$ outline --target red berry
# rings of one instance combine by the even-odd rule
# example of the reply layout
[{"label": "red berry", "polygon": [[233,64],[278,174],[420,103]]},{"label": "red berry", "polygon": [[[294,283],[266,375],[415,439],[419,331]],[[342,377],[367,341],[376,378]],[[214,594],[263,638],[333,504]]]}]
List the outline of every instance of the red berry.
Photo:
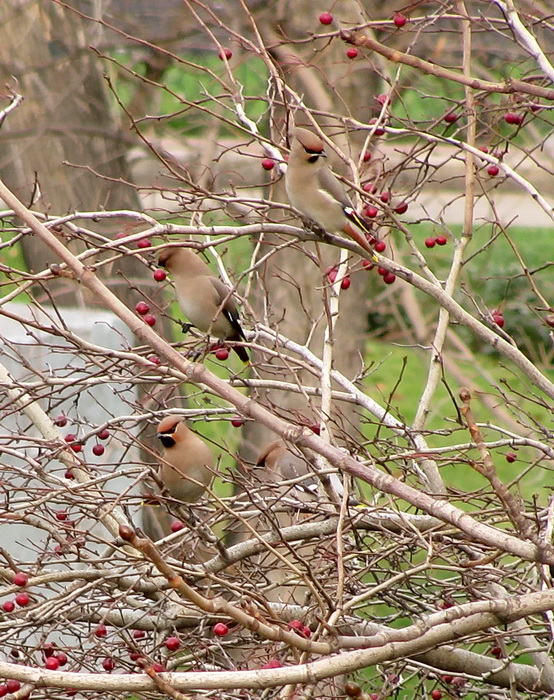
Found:
[{"label": "red berry", "polygon": [[[379,136],[383,135],[385,133],[385,129],[381,126],[377,126],[374,130],[374,135]],[[377,118],[373,118],[369,121],[369,125],[373,125],[377,123]]]},{"label": "red berry", "polygon": [[406,25],[407,19],[403,14],[399,13],[395,13],[393,17],[393,21],[396,26],[400,28]]},{"label": "red berry", "polygon": [[442,692],[438,689],[434,689],[431,693],[430,696],[432,700],[441,700],[441,699],[443,696]]},{"label": "red berry", "polygon": [[23,592],[16,595],[15,600],[16,604],[20,607],[25,607],[30,603],[30,599],[29,595],[25,592]]},{"label": "red berry", "polygon": [[150,309],[149,305],[145,302],[141,301],[136,304],[135,309],[138,314],[143,316],[148,313]]},{"label": "red berry", "polygon": [[330,25],[333,21],[333,16],[330,12],[324,12],[319,15],[319,22],[324,25]]},{"label": "red berry", "polygon": [[442,682],[448,685],[448,684],[452,683],[453,679],[454,678],[450,675],[442,675],[441,678]]},{"label": "red berry", "polygon": [[49,642],[45,642],[42,647],[42,652],[45,658],[48,658],[54,655],[55,650],[56,646],[54,643]]},{"label": "red berry", "polygon": [[127,237],[128,233],[124,232],[121,232],[117,234],[115,238],[117,240]]},{"label": "red berry", "polygon": [[385,284],[390,284],[394,283],[396,279],[396,275],[390,272],[387,272],[387,274],[383,276],[383,280]]},{"label": "red berry", "polygon": [[532,104],[530,107],[531,111],[534,113],[538,112],[542,110],[542,105],[540,104]]},{"label": "red berry", "polygon": [[356,47],[352,47],[347,50],[346,55],[349,59],[354,59],[359,55],[359,51]]},{"label": "red berry", "polygon": [[64,475],[64,478],[71,480],[75,479],[75,477],[71,470],[67,470]]},{"label": "red berry", "polygon": [[443,117],[445,122],[450,123],[448,124],[454,123],[458,120],[460,115],[453,112],[448,112]]},{"label": "red berry", "polygon": [[64,440],[69,443],[75,441],[76,439],[76,435],[72,433],[68,433],[65,437]]},{"label": "red berry", "polygon": [[6,600],[2,605],[3,610],[6,612],[12,612],[15,608],[15,603],[11,600]]},{"label": "red berry", "polygon": [[180,647],[180,640],[175,636],[171,636],[166,639],[165,644],[166,648],[171,651],[175,651],[179,649]]},{"label": "red berry", "polygon": [[217,359],[223,361],[227,360],[229,356],[229,351],[227,348],[223,347],[217,349],[214,354]]},{"label": "red berry", "polygon": [[22,572],[18,572],[14,575],[13,580],[13,584],[22,587],[26,585],[28,581],[28,575]]},{"label": "red berry", "polygon": [[146,636],[146,632],[144,630],[140,630],[138,629],[133,631],[133,635],[132,635],[134,639],[141,639],[145,637]]},{"label": "red berry", "polygon": [[102,665],[105,671],[108,672],[114,670],[115,666],[115,661],[110,657],[108,657],[103,660]]},{"label": "red berry", "polygon": [[382,241],[377,241],[374,246],[374,250],[379,253],[383,253],[386,248],[386,242]]},{"label": "red berry", "polygon": [[281,668],[283,664],[279,661],[275,659],[269,661],[260,668],[262,669],[266,669]]},{"label": "red berry", "polygon": [[507,462],[512,463],[516,461],[517,459],[517,454],[514,452],[508,452],[505,457]]},{"label": "red berry", "polygon": [[380,196],[380,200],[384,203],[388,203],[390,201],[391,197],[391,193],[387,191],[383,191]]},{"label": "red berry", "polygon": [[494,323],[501,328],[505,325],[505,320],[503,316],[501,315],[496,314],[492,316],[492,318]]},{"label": "red berry", "polygon": [[162,363],[161,362],[160,358],[156,355],[149,355],[147,358],[147,360],[156,365],[160,365]]},{"label": "red berry", "polygon": [[363,214],[369,218],[373,218],[377,216],[379,212],[377,208],[371,205],[368,205],[364,207]]},{"label": "red berry", "polygon": [[329,267],[331,268],[328,268],[326,273],[329,280],[332,284],[336,281],[336,279],[338,272],[338,268],[334,267]]},{"label": "red berry", "polygon": [[374,263],[369,260],[363,258],[362,263],[363,268],[369,271],[373,269],[374,269],[375,266]]},{"label": "red berry", "polygon": [[213,628],[213,631],[216,636],[222,637],[227,635],[229,631],[229,630],[228,626],[224,623],[216,623]]},{"label": "red berry", "polygon": [[554,314],[548,314],[545,318],[545,323],[550,327],[554,328]]},{"label": "red berry", "polygon": [[63,652],[58,652],[56,655],[56,659],[57,659],[60,666],[63,666],[67,664],[68,659],[67,655]]},{"label": "red berry", "polygon": [[512,112],[507,112],[504,118],[507,124],[514,125],[520,125],[523,121],[523,116],[519,114]]},{"label": "red berry", "polygon": [[58,521],[64,521],[66,520],[68,516],[67,511],[58,511],[55,516]]},{"label": "red berry", "polygon": [[307,638],[310,638],[311,636],[311,629],[307,626],[303,626],[301,631],[303,636]]},{"label": "red berry", "polygon": [[45,663],[45,667],[50,670],[54,671],[58,669],[59,667],[59,662],[57,658],[53,656],[52,656],[48,658],[47,658]]},{"label": "red berry", "polygon": [[154,326],[156,322],[156,317],[152,314],[149,313],[143,316],[143,318],[144,322],[150,326]]},{"label": "red berry", "polygon": [[486,172],[487,172],[489,176],[494,177],[498,175],[499,171],[499,167],[494,164],[492,164],[487,167]]},{"label": "red berry", "polygon": [[98,439],[103,440],[107,440],[110,435],[110,431],[106,428],[105,428],[100,431],[97,434]]},{"label": "red berry", "polygon": [[489,148],[485,146],[481,146],[480,148],[479,146],[479,150],[484,153],[487,154],[489,153]]},{"label": "red berry", "polygon": [[242,417],[238,416],[234,416],[231,420],[231,425],[234,427],[240,427],[243,425],[243,421]]},{"label": "red berry", "polygon": [[349,697],[356,698],[361,694],[361,690],[360,686],[356,683],[350,681],[346,683],[345,682],[344,691]]},{"label": "red berry", "polygon": [[427,248],[432,248],[436,245],[436,241],[435,238],[431,237],[429,237],[425,239],[424,243]]},{"label": "red berry", "polygon": [[151,246],[151,241],[147,238],[142,238],[144,239],[140,239],[136,242],[137,248],[142,249],[147,248]]},{"label": "red berry", "polygon": [[18,680],[14,679],[10,679],[6,681],[6,686],[9,693],[14,693],[21,689],[21,684]]},{"label": "red berry", "polygon": [[104,446],[98,443],[93,446],[92,451],[95,456],[102,456],[105,450]]},{"label": "red berry", "polygon": [[408,207],[408,204],[404,201],[395,207],[394,211],[398,214],[403,214],[407,211]]},{"label": "red berry", "polygon": [[54,424],[58,427],[64,427],[66,426],[68,421],[67,417],[63,414],[59,414],[54,420]]},{"label": "red berry", "polygon": [[275,165],[275,161],[273,159],[269,158],[264,158],[261,162],[262,168],[268,171],[272,170],[273,169]]},{"label": "red berry", "polygon": [[381,267],[379,267],[378,266],[377,271],[379,275],[384,277],[388,272],[385,268]]},{"label": "red berry", "polygon": [[390,100],[388,95],[386,94],[381,94],[376,97],[378,103],[382,106],[386,105]]},{"label": "red berry", "polygon": [[490,649],[490,653],[497,658],[501,658],[503,654],[502,655],[502,650],[500,647],[496,646]]},{"label": "red berry", "polygon": [[351,281],[349,277],[344,277],[341,282],[341,289],[346,290],[351,286]]},{"label": "red berry", "polygon": [[442,246],[447,244],[447,237],[443,235],[440,235],[435,238],[437,245],[438,245]]},{"label": "red berry", "polygon": [[152,665],[152,670],[156,672],[156,673],[160,673],[164,672],[165,669],[163,665],[159,663],[154,662]]},{"label": "red berry", "polygon": [[228,62],[232,57],[232,51],[228,48],[224,48],[219,50],[218,54],[218,58],[223,61],[225,58]]},{"label": "red berry", "polygon": [[[371,152],[366,150],[363,155],[362,158],[363,162],[367,162],[370,161],[371,157]],[[365,190],[365,186],[364,185],[364,190],[366,191],[370,191],[369,190]],[[372,185],[369,186],[372,187]]]},{"label": "red berry", "polygon": [[0,685],[0,697],[3,697],[8,694],[8,692],[7,685],[3,683],[1,684]]},{"label": "red berry", "polygon": [[76,444],[74,444],[70,445],[70,448],[76,453],[78,453],[82,451],[82,445],[78,443]]},{"label": "red berry", "polygon": [[98,625],[94,632],[95,636],[99,638],[105,637],[107,633],[107,629],[105,625],[103,624],[99,624],[101,625]]},{"label": "red berry", "polygon": [[297,631],[301,631],[302,630],[304,625],[301,621],[297,619],[294,619],[290,621],[288,626],[292,629]]},{"label": "red berry", "polygon": [[[369,182],[368,182],[364,184],[362,189],[366,192],[371,193],[369,194],[374,194],[377,192],[377,188],[373,183]],[[365,159],[365,154],[364,156],[364,161]]]},{"label": "red berry", "polygon": [[166,279],[167,275],[166,271],[162,269],[156,269],[153,274],[153,277],[155,281],[160,282],[164,281]]},{"label": "red berry", "polygon": [[174,520],[171,524],[170,528],[173,533],[177,532],[183,529],[184,528],[184,524],[182,521],[178,520]]}]

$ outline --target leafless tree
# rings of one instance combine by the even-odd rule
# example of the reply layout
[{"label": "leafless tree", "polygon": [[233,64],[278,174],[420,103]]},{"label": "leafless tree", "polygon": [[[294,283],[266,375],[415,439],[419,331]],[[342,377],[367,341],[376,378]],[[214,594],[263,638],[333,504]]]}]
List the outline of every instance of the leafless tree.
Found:
[{"label": "leafless tree", "polygon": [[[11,144],[2,164],[0,347],[1,547],[0,692],[34,698],[99,697],[337,698],[548,697],[554,694],[552,431],[552,246],[545,233],[552,225],[552,106],[554,98],[551,17],[540,3],[517,8],[510,0],[415,4],[393,13],[386,3],[345,1],[330,8],[292,0],[269,4],[237,0],[221,5],[184,0],[168,32],[139,32],[114,4],[103,15],[96,5],[40,0],[11,6],[81,28],[96,40],[77,44],[95,82],[103,69],[106,103],[127,127],[136,184],[122,188],[142,205],[101,202],[97,194],[124,178],[108,174],[82,142],[71,164],[53,156],[62,188],[65,172],[86,169],[100,188],[69,203],[57,198],[46,168],[19,167],[34,126],[21,116],[32,82],[43,86],[50,106],[65,55],[49,44],[55,84],[20,64],[18,81],[6,76],[0,123]],[[292,124],[307,125],[325,139],[333,167],[344,179],[371,229],[373,254],[304,220],[288,204],[282,185]],[[178,242],[199,250],[235,292],[252,360],[246,367],[194,329],[181,335],[172,281],[156,268],[157,250]],[[217,478],[202,500],[189,507],[172,500],[157,477],[152,437],[159,419],[171,413],[184,416],[209,441],[218,460]],[[267,443],[279,437],[302,467],[291,479],[271,472],[257,458]],[[20,247],[31,239],[44,252],[23,264]],[[516,227],[534,225],[544,256]]]}]

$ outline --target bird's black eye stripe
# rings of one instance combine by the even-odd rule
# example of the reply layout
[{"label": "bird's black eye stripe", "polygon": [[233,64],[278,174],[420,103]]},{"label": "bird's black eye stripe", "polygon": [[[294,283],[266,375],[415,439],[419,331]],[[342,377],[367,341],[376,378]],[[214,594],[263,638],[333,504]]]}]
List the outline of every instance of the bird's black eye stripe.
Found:
[{"label": "bird's black eye stripe", "polygon": [[313,155],[308,158],[308,162],[313,163],[317,162],[320,157],[320,155]]},{"label": "bird's black eye stripe", "polygon": [[162,444],[164,448],[168,449],[174,446],[175,444],[175,440],[169,435],[163,434],[159,436],[160,441]]},{"label": "bird's black eye stripe", "polygon": [[307,147],[304,147],[304,150],[307,152],[305,153],[321,155],[323,153],[323,149],[311,149]]}]

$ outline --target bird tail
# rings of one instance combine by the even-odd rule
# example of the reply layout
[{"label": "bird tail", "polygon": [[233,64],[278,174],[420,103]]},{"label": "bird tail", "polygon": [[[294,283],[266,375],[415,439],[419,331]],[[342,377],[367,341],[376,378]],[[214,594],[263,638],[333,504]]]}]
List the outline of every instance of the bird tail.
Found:
[{"label": "bird tail", "polygon": [[244,347],[238,345],[233,347],[234,350],[242,361],[242,362],[247,363],[249,362],[249,357],[248,353]]},{"label": "bird tail", "polygon": [[[361,247],[371,254],[372,257],[377,263],[378,259],[375,253],[372,249],[367,239],[366,234],[371,236],[372,232],[366,223],[352,207],[344,207],[343,211],[349,220],[342,232],[345,233],[355,240]],[[356,226],[352,226],[351,222]],[[359,228],[362,232],[360,234]]]}]

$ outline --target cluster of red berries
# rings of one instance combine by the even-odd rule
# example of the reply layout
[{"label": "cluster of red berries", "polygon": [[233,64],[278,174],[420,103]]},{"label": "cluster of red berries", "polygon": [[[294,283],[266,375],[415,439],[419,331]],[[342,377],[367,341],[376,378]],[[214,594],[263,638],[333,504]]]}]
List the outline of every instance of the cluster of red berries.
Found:
[{"label": "cluster of red berries", "polygon": [[[135,306],[136,313],[142,317],[145,323],[152,327],[156,324],[156,318],[154,314],[150,313],[150,305],[145,301],[139,301]],[[154,271],[153,275],[154,281],[161,282],[165,281],[167,274],[165,270],[159,268]],[[150,245],[149,241],[147,245]]]},{"label": "cluster of red berries", "polygon": [[[74,433],[69,433],[63,438],[73,452],[79,453],[83,450],[83,445]],[[54,420],[54,424],[59,427],[66,427],[68,420],[64,414],[59,414]],[[100,456],[104,454],[105,448],[102,444],[97,443],[92,447],[92,451],[95,456]],[[97,439],[104,441],[110,437],[110,432],[106,427],[97,433]],[[73,475],[69,471],[70,477],[66,472],[66,478],[73,478]]]},{"label": "cluster of red berries", "polygon": [[[21,607],[27,607],[31,601],[29,594],[25,591],[17,593],[14,600],[6,600],[2,605],[3,611],[8,613],[13,612],[16,606]],[[12,580],[13,584],[22,588],[26,586],[28,582],[28,575],[22,572],[16,572]]]},{"label": "cluster of red berries", "polygon": [[289,622],[289,628],[294,631],[301,636],[306,638],[310,638],[311,632],[310,628],[302,623],[299,619],[294,619]]},{"label": "cluster of red berries", "polygon": [[448,240],[445,235],[440,235],[435,237],[429,237],[425,239],[424,243],[427,248],[432,248],[436,245],[442,246],[446,245]]}]

